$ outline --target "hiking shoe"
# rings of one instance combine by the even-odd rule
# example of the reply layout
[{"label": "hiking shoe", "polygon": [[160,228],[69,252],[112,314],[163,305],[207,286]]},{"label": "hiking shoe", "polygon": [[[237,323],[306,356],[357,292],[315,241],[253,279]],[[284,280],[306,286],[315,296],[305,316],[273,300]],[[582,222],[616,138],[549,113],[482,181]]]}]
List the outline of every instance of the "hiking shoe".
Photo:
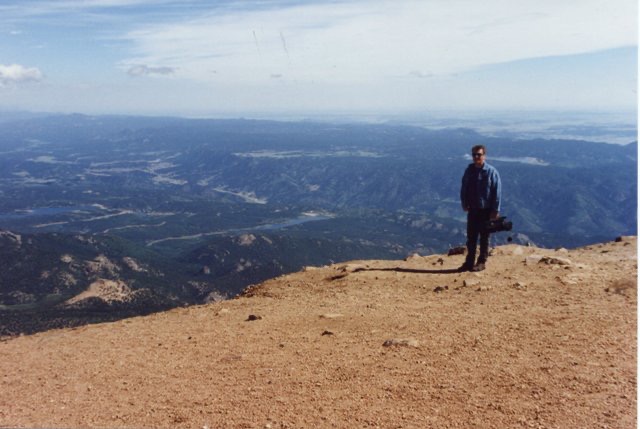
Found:
[{"label": "hiking shoe", "polygon": [[485,264],[483,263],[477,263],[470,271],[477,272],[485,270]]},{"label": "hiking shoe", "polygon": [[468,263],[466,262],[458,268],[458,271],[461,272],[472,271],[474,267],[472,263]]}]

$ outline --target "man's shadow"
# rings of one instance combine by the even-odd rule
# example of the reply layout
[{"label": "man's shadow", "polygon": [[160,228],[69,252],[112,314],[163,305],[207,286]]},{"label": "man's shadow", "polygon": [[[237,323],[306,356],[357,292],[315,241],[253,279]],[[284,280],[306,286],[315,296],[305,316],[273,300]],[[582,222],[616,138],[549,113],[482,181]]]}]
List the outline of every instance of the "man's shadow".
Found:
[{"label": "man's shadow", "polygon": [[460,273],[459,269],[444,269],[436,270],[420,269],[402,268],[398,267],[390,268],[365,268],[361,267],[349,272],[340,274],[329,278],[329,280],[336,280],[345,277],[350,274],[359,272],[368,271],[387,271],[407,273],[426,274],[449,274]]}]

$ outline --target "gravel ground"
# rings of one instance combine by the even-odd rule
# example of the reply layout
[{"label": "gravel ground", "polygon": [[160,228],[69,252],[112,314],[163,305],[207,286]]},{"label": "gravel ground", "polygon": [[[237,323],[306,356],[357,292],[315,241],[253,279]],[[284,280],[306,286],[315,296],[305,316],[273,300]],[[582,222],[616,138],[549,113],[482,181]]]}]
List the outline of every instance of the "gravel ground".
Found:
[{"label": "gravel ground", "polygon": [[404,261],[360,261],[319,268],[277,278],[250,289],[237,299],[107,323],[0,340],[0,427],[119,428],[302,428],[308,427],[467,428],[636,428],[637,310],[637,238],[625,236],[618,241],[571,250],[553,250],[511,245],[495,249],[484,273],[454,273],[464,256],[413,256]]}]

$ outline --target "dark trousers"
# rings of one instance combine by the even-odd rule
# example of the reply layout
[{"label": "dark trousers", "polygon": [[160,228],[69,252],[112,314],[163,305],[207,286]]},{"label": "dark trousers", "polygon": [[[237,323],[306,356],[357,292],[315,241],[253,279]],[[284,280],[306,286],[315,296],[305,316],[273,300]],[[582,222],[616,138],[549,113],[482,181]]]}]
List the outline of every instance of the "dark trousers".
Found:
[{"label": "dark trousers", "polygon": [[485,225],[490,220],[491,210],[489,209],[473,209],[473,208],[468,211],[467,222],[467,255],[466,262],[469,264],[474,264],[475,260],[478,237],[480,238],[480,252],[477,263],[485,263],[488,257],[489,243],[489,238],[490,234],[486,231]]}]

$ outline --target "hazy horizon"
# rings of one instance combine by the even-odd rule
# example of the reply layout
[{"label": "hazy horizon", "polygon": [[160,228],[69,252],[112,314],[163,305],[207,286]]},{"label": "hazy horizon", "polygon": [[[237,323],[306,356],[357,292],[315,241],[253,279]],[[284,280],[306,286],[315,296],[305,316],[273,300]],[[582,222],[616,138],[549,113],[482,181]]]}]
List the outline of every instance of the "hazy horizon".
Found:
[{"label": "hazy horizon", "polygon": [[265,112],[221,113],[209,115],[154,115],[114,113],[108,114],[93,114],[86,112],[38,112],[5,110],[0,107],[0,123],[36,117],[79,114],[91,117],[109,116],[137,118],[168,118],[226,120],[259,120],[289,122],[321,122],[339,124],[378,124],[415,126],[430,129],[443,129],[464,128],[473,130],[485,136],[519,139],[557,139],[580,140],[623,145],[636,142],[638,135],[636,110],[614,111],[604,111],[510,110],[443,110],[391,112],[360,111],[338,112]]}]

